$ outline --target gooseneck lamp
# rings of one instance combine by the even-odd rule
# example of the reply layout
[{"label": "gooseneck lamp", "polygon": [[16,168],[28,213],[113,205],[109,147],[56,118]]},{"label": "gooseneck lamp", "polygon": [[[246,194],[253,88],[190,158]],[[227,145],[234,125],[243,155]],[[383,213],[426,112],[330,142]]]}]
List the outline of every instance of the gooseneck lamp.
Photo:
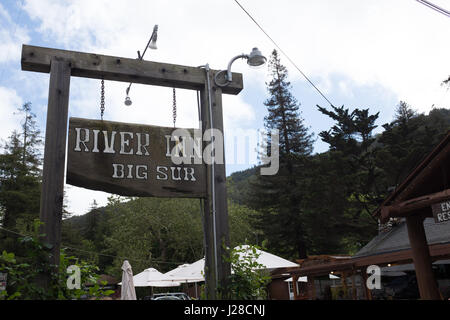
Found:
[{"label": "gooseneck lamp", "polygon": [[[247,59],[247,64],[251,67],[257,68],[265,64],[267,60],[262,54],[260,50],[256,47],[252,49],[251,54],[243,54],[233,57],[228,64],[227,70],[223,70],[215,74],[215,81],[216,85],[221,86],[225,86],[229,85],[232,81],[232,76],[231,67],[234,62],[238,59],[242,58],[243,59]],[[220,83],[219,78],[221,74],[225,74],[225,82]]]}]

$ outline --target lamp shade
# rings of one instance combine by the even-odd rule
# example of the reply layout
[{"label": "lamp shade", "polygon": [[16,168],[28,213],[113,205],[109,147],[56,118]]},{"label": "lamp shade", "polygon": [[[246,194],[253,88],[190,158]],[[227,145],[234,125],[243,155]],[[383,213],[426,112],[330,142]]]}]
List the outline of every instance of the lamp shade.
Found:
[{"label": "lamp shade", "polygon": [[258,67],[264,65],[266,61],[266,58],[264,57],[259,49],[255,47],[252,50],[248,57],[247,62],[249,66],[254,67]]},{"label": "lamp shade", "polygon": [[156,43],[157,39],[158,25],[155,25],[151,36],[151,40],[148,46],[148,48],[153,49],[157,49]]},{"label": "lamp shade", "polygon": [[156,50],[157,48],[156,41],[156,37],[153,37],[151,41],[152,42],[150,42],[148,47],[151,49]]}]

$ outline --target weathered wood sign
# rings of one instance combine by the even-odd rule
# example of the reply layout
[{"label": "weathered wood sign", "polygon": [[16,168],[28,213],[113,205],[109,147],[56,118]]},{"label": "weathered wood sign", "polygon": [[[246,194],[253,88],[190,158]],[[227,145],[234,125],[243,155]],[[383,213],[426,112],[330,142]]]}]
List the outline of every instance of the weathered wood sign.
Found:
[{"label": "weathered wood sign", "polygon": [[[192,197],[206,197],[206,166],[201,162],[202,148],[201,136],[197,137],[197,129],[183,129],[189,136],[174,135],[179,129],[146,125],[76,118],[70,118],[69,125],[67,174],[66,179],[67,183],[76,186],[113,193],[125,196]],[[174,163],[172,155],[176,156],[175,160],[181,160]],[[180,161],[187,158],[191,161]]]},{"label": "weathered wood sign", "polygon": [[439,203],[432,205],[432,210],[434,218],[436,223],[447,222],[445,221],[450,221],[450,198],[449,200]]}]

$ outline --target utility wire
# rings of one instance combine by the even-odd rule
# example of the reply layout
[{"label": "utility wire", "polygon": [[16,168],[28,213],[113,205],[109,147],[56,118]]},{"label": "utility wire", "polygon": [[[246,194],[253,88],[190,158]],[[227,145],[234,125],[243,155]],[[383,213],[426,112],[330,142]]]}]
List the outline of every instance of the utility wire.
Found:
[{"label": "utility wire", "polygon": [[309,78],[296,64],[281,48],[273,39],[252,16],[237,0],[234,0],[235,2],[247,15],[257,26],[269,39],[279,50],[290,62],[301,74],[313,87],[331,106],[331,107],[335,107],[334,106],[328,98],[322,92]]},{"label": "utility wire", "polygon": [[[133,261],[144,262],[148,263],[150,261],[146,260],[138,259],[114,255],[110,255],[96,252],[77,248],[61,244],[62,247],[77,251],[103,256],[115,258],[120,258],[120,259]],[[151,259],[150,259],[152,263],[153,262],[164,264],[182,264],[185,262],[166,261]],[[0,229],[22,237],[26,237],[28,236],[5,228],[1,226],[0,225]]]},{"label": "utility wire", "polygon": [[426,0],[415,0],[418,2],[440,13],[448,17],[450,17],[450,11],[448,11]]}]

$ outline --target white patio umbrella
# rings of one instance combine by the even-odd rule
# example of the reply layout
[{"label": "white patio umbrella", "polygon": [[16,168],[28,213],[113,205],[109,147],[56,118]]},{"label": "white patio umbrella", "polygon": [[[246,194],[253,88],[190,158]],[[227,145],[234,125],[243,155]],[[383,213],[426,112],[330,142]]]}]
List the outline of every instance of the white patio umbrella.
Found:
[{"label": "white patio umbrella", "polygon": [[[302,276],[304,277],[298,277],[297,283],[298,282],[308,282],[307,276]],[[293,277],[289,278],[283,281],[287,282],[291,282],[293,281]]]},{"label": "white patio umbrella", "polygon": [[133,275],[131,266],[127,260],[126,259],[123,263],[122,268],[123,272],[122,273],[122,279],[121,286],[122,284],[121,293],[121,300],[137,300],[136,298],[136,294],[134,285],[133,280]]},{"label": "white patio umbrella", "polygon": [[[203,258],[191,264],[184,264],[164,274],[174,281],[185,282],[199,282],[204,281],[204,271],[205,259]],[[259,256],[256,261],[264,267],[264,269],[272,269],[288,267],[296,267],[299,265],[292,262],[277,256],[261,250],[257,249],[256,251]],[[249,246],[243,245],[235,248],[241,248],[246,249],[243,253],[240,253],[240,257],[244,257],[247,253],[247,249],[250,250]]]},{"label": "white patio umbrella", "polygon": [[[257,263],[262,265],[264,269],[269,269],[269,271],[273,269],[281,268],[294,267],[298,267],[299,265],[288,260],[284,259],[280,257],[264,251],[256,249],[256,253],[260,255],[256,260]],[[250,254],[250,247],[247,245],[236,246],[235,249],[244,249],[244,252],[240,252],[239,255],[240,257],[244,257],[248,254]]]},{"label": "white patio umbrella", "polygon": [[204,269],[205,259],[203,258],[191,264],[185,264],[181,265],[174,269],[164,274],[166,276],[174,281],[186,283],[200,282],[204,281]]},{"label": "white patio umbrella", "polygon": [[173,281],[155,268],[148,268],[133,277],[133,282],[135,287],[168,287],[179,286],[180,284],[179,282]]},{"label": "white patio umbrella", "polygon": [[[307,276],[302,276],[304,277],[298,277],[298,282],[308,282],[308,280]],[[329,279],[333,280],[334,279],[338,279],[340,278],[332,274],[329,274]],[[293,281],[293,277],[289,278],[283,281],[287,282],[291,282]]]},{"label": "white patio umbrella", "polygon": [[195,283],[195,291],[197,299],[198,297],[198,293],[197,282],[205,281],[204,278],[204,269],[205,259],[203,258],[191,264],[185,264],[181,265],[174,269],[164,274],[166,276],[174,281],[178,281],[184,283]]}]

